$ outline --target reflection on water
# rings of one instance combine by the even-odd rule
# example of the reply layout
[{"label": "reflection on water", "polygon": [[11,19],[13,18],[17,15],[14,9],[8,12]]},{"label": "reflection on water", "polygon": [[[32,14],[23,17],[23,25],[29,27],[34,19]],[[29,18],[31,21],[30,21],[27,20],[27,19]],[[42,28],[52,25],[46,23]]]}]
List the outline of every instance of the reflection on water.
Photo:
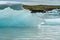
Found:
[{"label": "reflection on water", "polygon": [[14,28],[10,27],[12,28],[0,28],[0,40],[28,40],[29,38],[29,40],[33,39],[34,40],[35,37],[36,39],[38,35],[38,31],[37,27],[21,27],[17,28],[19,27]]},{"label": "reflection on water", "polygon": [[51,26],[47,25],[43,25],[39,26],[40,28],[39,29],[39,33],[38,31],[39,38],[37,39],[42,40],[60,40],[60,26],[57,25],[53,26],[49,25]]},{"label": "reflection on water", "polygon": [[10,27],[6,28],[7,27],[3,28],[0,28],[0,40],[60,40],[60,30],[59,32],[60,28],[60,27],[55,25],[56,26],[43,25],[36,27],[13,27],[15,28],[12,27],[8,28]]}]

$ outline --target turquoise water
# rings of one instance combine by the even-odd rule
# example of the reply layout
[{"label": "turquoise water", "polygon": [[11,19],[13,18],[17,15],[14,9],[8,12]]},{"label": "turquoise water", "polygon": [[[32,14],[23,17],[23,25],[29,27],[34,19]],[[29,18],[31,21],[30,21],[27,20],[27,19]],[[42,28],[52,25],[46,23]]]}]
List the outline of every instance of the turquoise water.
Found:
[{"label": "turquoise water", "polygon": [[18,28],[0,28],[0,40],[31,40],[35,38],[37,38],[38,34],[38,29],[35,27],[20,27]]}]

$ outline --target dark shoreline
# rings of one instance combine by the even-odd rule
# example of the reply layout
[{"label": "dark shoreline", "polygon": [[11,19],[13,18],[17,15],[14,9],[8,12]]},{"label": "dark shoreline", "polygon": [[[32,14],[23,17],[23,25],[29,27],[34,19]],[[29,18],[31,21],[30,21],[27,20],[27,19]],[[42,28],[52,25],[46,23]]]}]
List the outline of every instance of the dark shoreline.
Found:
[{"label": "dark shoreline", "polygon": [[31,13],[41,12],[44,13],[47,11],[50,11],[54,9],[60,9],[60,5],[37,5],[31,6],[27,5],[23,5],[23,8],[31,11]]}]

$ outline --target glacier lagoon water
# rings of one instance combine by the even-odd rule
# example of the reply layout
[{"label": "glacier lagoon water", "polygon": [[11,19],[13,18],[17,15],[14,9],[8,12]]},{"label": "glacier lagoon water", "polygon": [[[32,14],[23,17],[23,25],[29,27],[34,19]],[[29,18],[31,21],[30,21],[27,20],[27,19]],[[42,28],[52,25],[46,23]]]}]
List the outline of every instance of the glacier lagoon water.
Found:
[{"label": "glacier lagoon water", "polygon": [[[54,26],[49,26],[49,25],[56,25],[56,24],[59,24],[60,25],[60,16],[58,15],[56,10],[51,11],[52,13],[51,13],[49,15],[48,14],[42,14],[42,13],[39,14],[38,12],[37,14],[31,14],[29,10],[25,10],[24,8],[23,10],[14,10],[10,8],[9,7],[2,10],[0,10],[0,40],[45,40],[46,39],[47,40],[47,39],[50,39],[53,40],[55,38],[56,40],[59,39],[59,36],[54,36],[54,35],[59,35],[60,31],[58,31],[59,29],[58,29],[59,27],[56,26],[55,28]],[[44,25],[44,27],[41,26],[37,26],[40,25],[43,22],[43,24],[46,24],[46,25]],[[57,31],[57,33],[52,31]],[[48,38],[43,38],[49,36]],[[44,20],[45,20],[45,23],[44,23]],[[48,25],[47,27],[46,25]],[[51,32],[50,30],[52,30]],[[47,35],[50,34],[50,35]],[[44,18],[46,18],[44,19]],[[45,34],[47,34],[45,35]],[[47,12],[48,13],[48,12]],[[42,17],[42,18],[41,18]],[[36,26],[36,27],[35,27]],[[51,28],[52,28],[52,29]],[[56,33],[56,34],[55,34]],[[51,36],[50,35],[51,35]],[[52,35],[53,35],[53,36]],[[51,38],[52,37],[52,38]]]}]

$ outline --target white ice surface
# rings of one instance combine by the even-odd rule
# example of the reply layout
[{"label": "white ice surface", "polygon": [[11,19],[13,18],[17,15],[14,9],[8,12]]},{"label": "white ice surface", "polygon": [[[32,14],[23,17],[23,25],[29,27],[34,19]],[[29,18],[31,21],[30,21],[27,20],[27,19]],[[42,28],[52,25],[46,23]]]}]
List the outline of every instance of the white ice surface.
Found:
[{"label": "white ice surface", "polygon": [[30,5],[60,5],[60,2],[54,1],[56,2],[23,2],[11,1],[0,1],[0,4],[9,4],[7,3],[15,4],[19,4]]}]

